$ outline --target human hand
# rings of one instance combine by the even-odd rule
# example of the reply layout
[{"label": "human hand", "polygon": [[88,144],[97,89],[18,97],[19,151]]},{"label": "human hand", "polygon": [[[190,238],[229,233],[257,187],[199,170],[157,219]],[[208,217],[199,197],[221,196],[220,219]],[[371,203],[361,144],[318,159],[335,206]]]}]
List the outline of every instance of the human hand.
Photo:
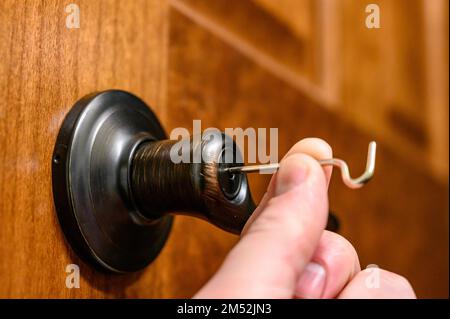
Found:
[{"label": "human hand", "polygon": [[328,198],[327,191],[333,167],[321,167],[316,159],[332,158],[332,150],[326,142],[315,138],[308,138],[297,143],[285,156],[277,173],[273,176],[266,193],[261,202],[245,226],[240,240],[228,255],[221,267],[203,288],[196,294],[195,298],[415,298],[414,290],[404,277],[379,268],[379,287],[368,287],[366,278],[372,270],[361,270],[357,254],[352,245],[340,235],[325,230],[328,213]]}]

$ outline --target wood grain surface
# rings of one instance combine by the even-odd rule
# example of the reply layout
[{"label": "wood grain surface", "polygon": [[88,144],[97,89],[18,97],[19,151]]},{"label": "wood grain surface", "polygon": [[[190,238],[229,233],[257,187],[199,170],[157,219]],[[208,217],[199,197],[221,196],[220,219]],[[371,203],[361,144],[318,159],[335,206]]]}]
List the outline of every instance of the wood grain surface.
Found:
[{"label": "wood grain surface", "polygon": [[[64,1],[0,1],[0,8],[0,132],[0,297],[32,298],[63,297],[187,297],[193,294],[216,268],[234,240],[234,236],[228,235],[202,222],[177,217],[169,242],[158,260],[142,273],[129,276],[106,276],[95,272],[81,262],[66,245],[55,215],[52,198],[50,166],[52,149],[60,125],[66,113],[77,99],[90,92],[113,88],[128,90],[143,98],[164,119],[167,54],[167,4],[162,1],[80,1],[81,29],[69,29],[65,27]],[[80,264],[82,279],[80,289],[66,289],[66,264]]]},{"label": "wood grain surface", "polygon": [[[299,139],[308,136],[320,136],[332,144],[335,154],[349,161],[352,172],[363,171],[367,143],[373,138],[380,138],[376,178],[362,190],[352,191],[345,188],[335,174],[330,189],[330,204],[342,221],[342,232],[358,249],[362,266],[375,263],[384,268],[401,273],[410,279],[420,297],[448,297],[448,168],[439,171],[444,180],[408,159],[408,153],[425,145],[423,159],[443,145],[442,130],[448,129],[445,123],[431,133],[421,116],[430,110],[421,106],[426,97],[422,85],[417,91],[408,77],[407,66],[418,61],[411,71],[423,75],[430,73],[419,52],[411,54],[408,61],[401,61],[406,50],[415,44],[411,34],[394,45],[393,52],[354,60],[371,48],[364,29],[358,30],[354,39],[349,22],[335,29],[345,35],[344,67],[356,72],[341,73],[339,83],[323,70],[340,70],[323,48],[338,48],[344,42],[328,43],[321,33],[324,13],[359,17],[361,0],[348,1],[336,11],[330,12],[322,4],[334,1],[282,0],[277,8],[268,0],[226,2],[218,0],[212,5],[196,0],[77,0],[81,16],[81,29],[66,29],[65,2],[57,0],[25,1],[2,0],[0,7],[0,298],[104,298],[191,297],[215,271],[238,238],[197,219],[177,216],[168,243],[154,263],[140,273],[122,276],[100,274],[92,270],[79,259],[65,242],[54,212],[51,187],[51,155],[58,130],[66,113],[77,99],[94,91],[114,88],[131,91],[151,105],[168,131],[177,126],[191,127],[193,119],[201,119],[203,127],[279,127],[279,156]],[[399,63],[390,84],[403,83],[398,92],[391,89],[392,102],[388,107],[399,111],[379,121],[391,121],[390,132],[406,122],[406,137],[413,133],[412,148],[398,148],[389,138],[377,123],[367,129],[358,124],[361,118],[368,122],[367,114],[380,100],[370,89],[371,81],[364,82],[364,68],[369,72],[380,65],[385,57],[392,57],[388,65]],[[82,278],[80,289],[66,289],[66,266],[73,263],[80,265]],[[260,199],[268,182],[268,176],[251,176],[251,187],[256,200]],[[389,7],[394,11],[387,21],[395,21],[406,4],[398,1]],[[349,110],[342,106],[357,107],[372,97],[376,99],[364,110]],[[402,19],[396,27],[398,38],[409,30]],[[422,2],[417,0],[409,13],[419,15]],[[223,6],[229,9],[240,9],[232,14],[224,14]],[[385,73],[380,72],[373,81],[379,81]],[[295,23],[298,11],[303,23]],[[433,116],[442,112],[438,105]],[[433,136],[440,140],[430,145]],[[363,91],[352,95],[362,85]],[[420,30],[426,25],[419,20]]]}]

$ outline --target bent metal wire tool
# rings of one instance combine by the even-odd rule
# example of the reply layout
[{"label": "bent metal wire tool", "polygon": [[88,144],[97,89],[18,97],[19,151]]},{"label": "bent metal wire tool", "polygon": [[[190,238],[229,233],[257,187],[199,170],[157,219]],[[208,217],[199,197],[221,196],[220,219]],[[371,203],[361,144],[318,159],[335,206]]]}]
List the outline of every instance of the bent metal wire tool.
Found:
[{"label": "bent metal wire tool", "polygon": [[[360,188],[364,185],[373,177],[375,169],[376,155],[376,141],[369,142],[368,151],[366,164],[366,168],[363,174],[356,178],[352,178],[350,174],[348,165],[344,160],[337,158],[326,159],[318,160],[319,164],[323,166],[330,166],[328,165],[339,167],[341,171],[341,176],[343,181],[345,185],[352,189],[356,189]],[[279,169],[281,163],[274,163],[270,164],[256,165],[241,166],[237,166],[225,168],[224,170],[230,173],[236,173],[240,172],[244,173],[263,172],[274,172]]]}]

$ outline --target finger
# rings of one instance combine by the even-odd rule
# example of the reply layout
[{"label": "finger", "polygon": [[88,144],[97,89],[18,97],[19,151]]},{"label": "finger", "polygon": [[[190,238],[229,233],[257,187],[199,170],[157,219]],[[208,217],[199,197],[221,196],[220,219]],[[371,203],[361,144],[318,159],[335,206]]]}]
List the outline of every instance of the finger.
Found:
[{"label": "finger", "polygon": [[328,209],[326,178],[322,169],[316,160],[305,154],[293,154],[282,161],[274,186],[274,196],[269,200],[257,219],[252,223],[247,232],[229,254],[218,272],[199,293],[197,297],[221,297],[284,298],[293,298],[296,283],[301,272],[311,258],[326,224]]},{"label": "finger", "polygon": [[[329,159],[333,157],[332,147],[324,140],[319,138],[305,138],[298,142],[285,154],[284,158],[285,158],[293,154],[300,153],[305,153],[309,155],[317,160],[325,159]],[[327,184],[329,184],[332,174],[333,166],[324,166],[323,168],[327,177]]]},{"label": "finger", "polygon": [[344,237],[332,232],[324,231],[310,263],[306,267],[297,283],[296,292],[296,297],[301,298],[335,298],[346,285],[360,270],[359,260],[356,252],[354,248]]},{"label": "finger", "polygon": [[414,291],[407,279],[397,274],[378,268],[367,268],[356,275],[343,290],[339,295],[339,298],[344,299],[409,299],[416,298]]},{"label": "finger", "polygon": [[[295,144],[285,155],[282,160],[294,154],[300,154],[302,153],[307,154],[316,159],[323,159],[332,158],[332,149],[330,145],[322,139],[316,138],[305,138]],[[277,179],[278,172],[273,175],[266,192],[258,206],[255,210],[252,215],[247,222],[241,234],[245,234],[248,228],[253,221],[258,217],[260,213],[265,207],[268,201],[273,197],[274,191],[275,180]],[[332,170],[332,166],[323,167],[324,172],[327,179],[327,184],[328,186],[331,178]]]}]

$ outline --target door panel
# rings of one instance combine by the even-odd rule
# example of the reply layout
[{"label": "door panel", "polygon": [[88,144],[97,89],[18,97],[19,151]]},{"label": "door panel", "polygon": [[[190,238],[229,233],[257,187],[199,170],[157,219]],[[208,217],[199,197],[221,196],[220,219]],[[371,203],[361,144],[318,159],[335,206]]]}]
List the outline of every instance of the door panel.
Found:
[{"label": "door panel", "polygon": [[[65,4],[61,1],[36,1],[28,3],[21,1],[1,1],[0,6],[2,30],[0,48],[1,60],[0,85],[1,89],[0,120],[0,188],[0,297],[26,298],[131,297],[188,297],[194,294],[218,267],[223,257],[237,238],[201,221],[184,217],[176,218],[168,243],[156,261],[141,273],[121,276],[100,274],[82,262],[65,242],[54,211],[51,186],[51,156],[57,133],[65,115],[77,99],[91,92],[114,88],[131,91],[151,105],[164,124],[169,116],[165,111],[166,87],[168,8],[164,1],[79,1],[81,29],[67,29],[65,25]],[[69,263],[80,265],[81,280],[80,289],[66,289],[66,267]]]}]

